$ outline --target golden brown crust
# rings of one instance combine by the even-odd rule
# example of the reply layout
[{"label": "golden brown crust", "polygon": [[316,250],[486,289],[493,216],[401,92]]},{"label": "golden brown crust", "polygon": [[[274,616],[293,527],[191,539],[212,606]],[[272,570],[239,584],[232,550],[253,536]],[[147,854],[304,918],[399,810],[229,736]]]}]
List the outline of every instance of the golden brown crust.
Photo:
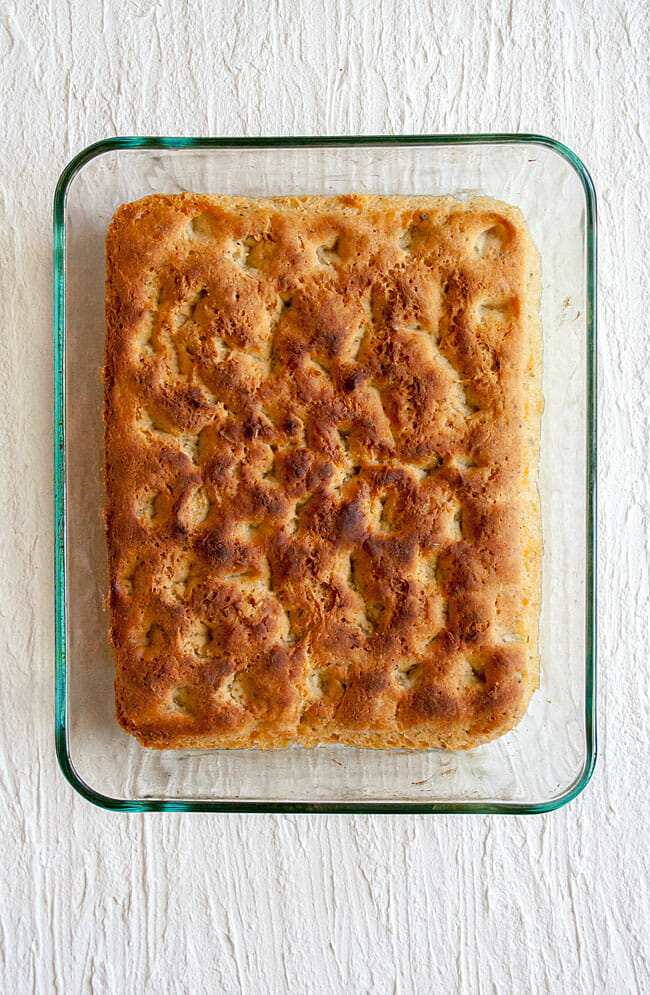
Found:
[{"label": "golden brown crust", "polygon": [[538,258],[519,211],[496,201],[354,196],[256,200],[188,195],[152,197],[121,207],[108,229],[105,380],[106,518],[110,574],[111,639],[115,648],[117,713],[120,723],[145,745],[159,748],[279,746],[333,741],[369,747],[468,748],[506,732],[520,719],[538,682],[537,623],[540,593],[541,537],[536,483],[541,395]]}]

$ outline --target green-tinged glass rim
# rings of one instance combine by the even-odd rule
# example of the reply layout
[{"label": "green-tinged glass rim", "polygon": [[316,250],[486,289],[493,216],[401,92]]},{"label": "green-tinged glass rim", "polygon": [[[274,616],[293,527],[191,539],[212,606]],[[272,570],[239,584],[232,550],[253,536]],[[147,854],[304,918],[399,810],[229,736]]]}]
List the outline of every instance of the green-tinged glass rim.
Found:
[{"label": "green-tinged glass rim", "polygon": [[[491,134],[417,135],[395,136],[210,138],[202,137],[114,137],[95,142],[74,156],[63,169],[55,189],[53,220],[54,509],[55,707],[55,737],[58,762],[69,783],[86,799],[103,808],[123,812],[227,812],[389,814],[479,813],[484,814],[534,814],[552,811],[570,802],[585,788],[595,768],[597,752],[596,729],[596,301],[597,243],[596,195],[592,179],[579,157],[564,144],[539,134]],[[65,297],[65,205],[70,184],[79,171],[95,157],[117,150],[142,149],[261,149],[266,148],[477,145],[524,144],[546,147],[567,161],[579,177],[585,195],[587,271],[587,440],[587,517],[585,703],[586,756],[583,770],[561,795],[539,803],[480,802],[450,802],[364,801],[311,803],[302,801],[252,801],[144,799],[133,800],[108,797],[88,785],[77,772],[70,756],[68,738],[66,646],[66,596],[65,549],[66,527],[65,343],[66,302]]]}]

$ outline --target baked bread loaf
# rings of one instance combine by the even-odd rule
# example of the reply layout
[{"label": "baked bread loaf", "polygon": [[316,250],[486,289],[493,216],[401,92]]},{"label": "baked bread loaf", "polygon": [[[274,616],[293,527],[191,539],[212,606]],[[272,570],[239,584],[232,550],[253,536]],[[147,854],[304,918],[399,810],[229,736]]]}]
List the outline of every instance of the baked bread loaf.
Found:
[{"label": "baked bread loaf", "polygon": [[508,731],[520,720],[538,683],[537,627],[540,598],[541,536],[536,478],[542,401],[539,260],[525,223],[517,209],[488,199],[359,196],[252,199],[185,195],[151,197],[119,208],[107,233],[105,392],[105,482],[112,642],[115,650],[117,720],[145,746],[160,748],[277,747],[335,742],[375,748],[469,748]]}]

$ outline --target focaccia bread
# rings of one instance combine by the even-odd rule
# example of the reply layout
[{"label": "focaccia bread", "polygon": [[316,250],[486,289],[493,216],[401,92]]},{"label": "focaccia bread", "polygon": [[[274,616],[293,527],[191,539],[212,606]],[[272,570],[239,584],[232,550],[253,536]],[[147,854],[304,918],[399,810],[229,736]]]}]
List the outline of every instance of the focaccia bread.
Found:
[{"label": "focaccia bread", "polygon": [[105,392],[105,479],[112,643],[115,651],[117,717],[122,726],[147,746],[161,748],[276,747],[334,742],[377,748],[469,748],[512,729],[524,713],[538,681],[537,625],[540,599],[541,531],[536,479],[542,402],[539,259],[519,210],[489,199],[359,196],[252,199],[185,195],[149,197],[118,209],[107,236]]}]

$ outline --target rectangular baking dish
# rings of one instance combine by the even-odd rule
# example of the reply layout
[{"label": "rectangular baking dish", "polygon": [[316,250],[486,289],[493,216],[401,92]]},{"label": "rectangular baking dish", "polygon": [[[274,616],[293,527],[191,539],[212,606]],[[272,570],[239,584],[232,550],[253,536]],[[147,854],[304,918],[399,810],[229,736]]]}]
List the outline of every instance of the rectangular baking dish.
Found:
[{"label": "rectangular baking dish", "polygon": [[[54,205],[54,447],[56,672],[56,749],[63,774],[84,797],[106,808],[124,811],[483,812],[531,813],[554,809],[576,796],[588,782],[595,763],[595,348],[596,213],[594,188],[585,167],[569,149],[550,139],[530,134],[343,138],[257,139],[113,138],[88,147],[67,165],[58,183]],[[149,751],[123,732],[115,720],[106,599],[108,581],[102,517],[102,367],[104,340],[104,238],[111,217],[120,204],[151,194],[188,191],[252,196],[349,193],[487,195],[521,207],[541,254],[544,406],[539,480],[544,544],[542,607],[540,633],[541,684],[522,723],[504,738],[467,752],[368,751],[333,745],[277,751]]]}]

